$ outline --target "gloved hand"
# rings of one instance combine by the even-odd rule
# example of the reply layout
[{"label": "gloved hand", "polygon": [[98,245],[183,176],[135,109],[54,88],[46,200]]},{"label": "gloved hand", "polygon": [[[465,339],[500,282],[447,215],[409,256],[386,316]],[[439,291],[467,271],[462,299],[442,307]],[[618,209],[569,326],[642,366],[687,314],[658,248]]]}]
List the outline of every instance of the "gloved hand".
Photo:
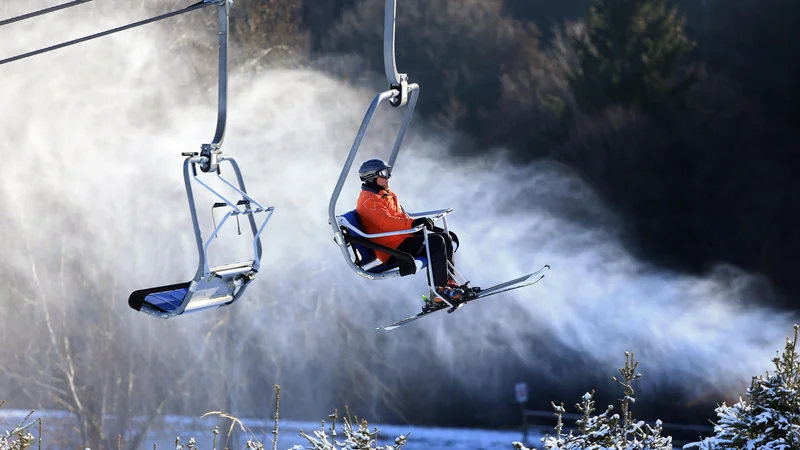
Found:
[{"label": "gloved hand", "polygon": [[419,225],[424,225],[429,231],[433,231],[434,227],[434,223],[432,219],[426,217],[422,217],[420,218],[414,219],[412,223],[412,227],[415,227]]}]

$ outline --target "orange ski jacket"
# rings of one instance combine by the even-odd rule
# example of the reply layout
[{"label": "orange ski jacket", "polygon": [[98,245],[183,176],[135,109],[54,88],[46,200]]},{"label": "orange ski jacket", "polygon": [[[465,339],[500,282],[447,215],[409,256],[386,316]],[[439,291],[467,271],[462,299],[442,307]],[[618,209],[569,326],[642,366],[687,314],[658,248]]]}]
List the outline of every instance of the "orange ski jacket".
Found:
[{"label": "orange ski jacket", "polygon": [[[410,229],[413,219],[408,216],[400,205],[395,193],[390,190],[384,190],[376,191],[363,185],[357,203],[356,211],[360,218],[364,232],[370,234]],[[375,243],[392,248],[397,248],[401,242],[412,234],[402,234],[371,239]],[[376,257],[382,262],[386,262],[390,258],[389,254],[375,250]]]}]

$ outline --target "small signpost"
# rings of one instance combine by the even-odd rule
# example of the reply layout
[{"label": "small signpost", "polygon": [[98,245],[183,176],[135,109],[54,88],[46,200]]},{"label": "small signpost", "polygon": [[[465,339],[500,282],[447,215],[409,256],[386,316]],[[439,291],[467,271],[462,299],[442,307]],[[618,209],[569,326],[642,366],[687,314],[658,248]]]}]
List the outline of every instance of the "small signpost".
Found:
[{"label": "small signpost", "polygon": [[525,404],[528,400],[528,396],[527,383],[521,382],[514,385],[514,390],[516,401],[520,404],[520,408],[522,416],[522,433],[523,431],[522,443],[525,444],[527,443],[528,434],[528,430],[527,417],[525,413]]},{"label": "small signpost", "polygon": [[515,392],[516,400],[518,403],[522,404],[526,403],[528,399],[527,384],[523,382],[521,383],[517,383],[514,388]]}]

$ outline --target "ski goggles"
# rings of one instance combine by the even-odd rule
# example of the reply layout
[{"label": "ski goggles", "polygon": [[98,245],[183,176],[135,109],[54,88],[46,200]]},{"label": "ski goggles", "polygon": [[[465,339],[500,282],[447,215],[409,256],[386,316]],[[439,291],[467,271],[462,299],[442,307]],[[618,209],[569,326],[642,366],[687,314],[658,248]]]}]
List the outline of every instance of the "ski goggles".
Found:
[{"label": "ski goggles", "polygon": [[391,178],[391,168],[385,168],[375,172],[376,177],[386,178],[387,179]]}]

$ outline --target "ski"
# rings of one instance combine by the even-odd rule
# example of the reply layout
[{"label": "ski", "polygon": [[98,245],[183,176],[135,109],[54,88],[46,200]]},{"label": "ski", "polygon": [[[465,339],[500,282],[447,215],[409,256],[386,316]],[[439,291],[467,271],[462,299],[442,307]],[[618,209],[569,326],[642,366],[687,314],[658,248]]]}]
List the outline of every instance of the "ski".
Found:
[{"label": "ski", "polygon": [[[383,330],[387,331],[392,330],[410,322],[414,321],[428,315],[441,310],[445,310],[449,308],[446,304],[445,306],[439,309],[431,310],[419,313],[413,316],[405,318],[386,326],[375,328],[378,330]],[[456,305],[455,308],[458,308],[465,303],[461,303],[460,305]]]},{"label": "ski", "polygon": [[[546,272],[550,269],[550,265],[545,265],[542,269],[524,276],[493,286],[484,290],[480,290],[477,295],[460,302],[451,307],[446,304],[439,308],[421,312],[417,314],[405,318],[386,326],[375,328],[378,330],[390,331],[401,326],[442,310],[446,310],[450,313],[454,312],[470,302],[494,295],[525,287],[535,284],[543,278]],[[526,283],[525,282],[534,278],[534,281]]]},{"label": "ski", "polygon": [[[481,289],[477,294],[477,298],[485,297],[496,291],[501,290],[505,291],[508,287],[517,285],[533,278],[538,278],[533,283],[525,284],[528,285],[533,284],[544,276],[545,273],[550,269],[550,265],[545,265],[539,270],[512,280],[507,281],[485,289]],[[521,288],[525,286],[517,286]]]},{"label": "ski", "polygon": [[469,301],[472,301],[510,291],[529,286],[535,284],[544,277],[543,275],[538,278],[532,282],[528,283],[499,290],[494,290],[488,293],[480,292],[477,296],[470,299]]}]

